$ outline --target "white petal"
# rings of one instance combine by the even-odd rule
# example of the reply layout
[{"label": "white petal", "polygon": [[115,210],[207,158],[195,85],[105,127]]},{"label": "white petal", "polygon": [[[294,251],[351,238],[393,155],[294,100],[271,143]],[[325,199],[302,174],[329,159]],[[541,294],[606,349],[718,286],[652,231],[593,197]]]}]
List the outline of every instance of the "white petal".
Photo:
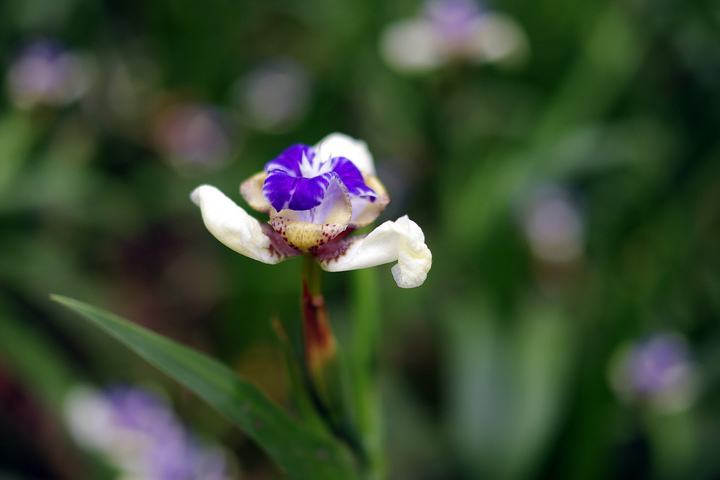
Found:
[{"label": "white petal", "polygon": [[255,210],[265,213],[270,211],[271,206],[263,194],[263,186],[264,182],[267,177],[267,172],[261,171],[252,176],[243,182],[240,186],[240,193],[248,204]]},{"label": "white petal", "polygon": [[321,262],[322,268],[327,271],[345,271],[370,267],[397,261],[397,264],[392,267],[392,274],[398,286],[402,288],[411,288],[420,286],[425,280],[432,264],[432,254],[425,243],[424,234],[418,225],[407,217],[403,216],[394,222],[388,221],[379,226],[365,237],[359,238],[351,243],[344,253],[335,258]]},{"label": "white petal", "polygon": [[528,41],[524,32],[518,24],[510,17],[500,14],[485,14],[479,22],[473,36],[468,45],[469,53],[475,60],[489,62],[505,62],[510,63],[523,61],[528,52]]},{"label": "white petal", "polygon": [[340,133],[332,133],[323,138],[316,146],[319,158],[321,162],[325,162],[334,157],[342,156],[351,160],[360,171],[367,175],[375,175],[374,161],[365,142]]},{"label": "white petal", "polygon": [[276,253],[271,247],[271,239],[263,232],[260,222],[251,216],[216,188],[208,185],[204,185],[195,189],[191,195],[193,202],[200,207],[204,223],[208,230],[222,243],[233,250],[241,254],[264,263],[271,264],[279,263],[284,257]]},{"label": "white petal", "polygon": [[446,56],[443,50],[443,40],[438,35],[430,23],[424,20],[407,20],[397,22],[389,26],[382,35],[380,46],[382,56],[390,66],[401,72],[413,72],[422,73],[437,68],[446,61]]},{"label": "white petal", "polygon": [[356,197],[351,198],[352,210],[352,217],[351,222],[354,227],[360,228],[370,224],[375,220],[390,202],[390,198],[384,186],[377,177],[368,174],[365,178],[366,184],[376,192],[377,198],[372,202],[366,198]]},{"label": "white petal", "polygon": [[112,411],[106,400],[98,392],[83,386],[73,388],[64,399],[63,411],[65,423],[73,437],[81,446],[98,449],[103,449],[111,447],[112,443],[110,432],[112,428]]}]

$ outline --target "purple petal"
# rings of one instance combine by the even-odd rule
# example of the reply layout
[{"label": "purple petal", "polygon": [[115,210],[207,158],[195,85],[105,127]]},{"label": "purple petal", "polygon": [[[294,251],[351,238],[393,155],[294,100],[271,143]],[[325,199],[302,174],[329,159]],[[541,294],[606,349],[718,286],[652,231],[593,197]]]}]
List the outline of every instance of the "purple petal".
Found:
[{"label": "purple petal", "polygon": [[286,208],[295,189],[298,178],[278,169],[270,172],[264,182],[262,190],[264,195],[270,204],[278,211]]},{"label": "purple petal", "polygon": [[263,192],[266,198],[277,211],[287,208],[294,210],[308,210],[320,204],[322,201],[328,186],[328,179],[323,175],[310,178],[298,178],[280,170],[274,170],[268,174],[263,187]]},{"label": "purple petal", "polygon": [[362,174],[352,161],[344,157],[336,157],[332,159],[333,165],[333,171],[339,176],[351,195],[367,198],[374,202],[377,196],[375,192],[365,184]]},{"label": "purple petal", "polygon": [[299,178],[288,207],[293,210],[308,210],[320,204],[324,198],[329,182],[325,176],[319,176],[312,178]]},{"label": "purple petal", "polygon": [[300,165],[304,156],[311,160],[313,159],[315,155],[313,147],[302,144],[296,144],[287,148],[277,157],[269,162],[265,166],[265,171],[269,173],[278,170],[297,177],[301,177]]}]

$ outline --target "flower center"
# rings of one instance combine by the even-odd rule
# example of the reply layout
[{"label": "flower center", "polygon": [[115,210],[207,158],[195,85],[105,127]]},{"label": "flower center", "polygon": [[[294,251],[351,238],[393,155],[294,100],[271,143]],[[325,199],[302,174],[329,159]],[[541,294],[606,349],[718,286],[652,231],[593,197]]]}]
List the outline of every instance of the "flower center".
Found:
[{"label": "flower center", "polygon": [[301,176],[305,178],[313,178],[328,172],[332,170],[331,162],[324,162],[319,160],[317,155],[313,155],[309,157],[306,153],[303,153],[299,165]]}]

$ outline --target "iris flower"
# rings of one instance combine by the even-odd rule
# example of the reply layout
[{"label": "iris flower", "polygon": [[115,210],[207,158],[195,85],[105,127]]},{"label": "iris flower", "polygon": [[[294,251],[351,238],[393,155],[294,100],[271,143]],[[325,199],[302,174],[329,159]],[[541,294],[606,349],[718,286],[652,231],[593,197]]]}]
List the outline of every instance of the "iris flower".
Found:
[{"label": "iris flower", "polygon": [[523,59],[528,49],[526,36],[520,26],[509,16],[489,10],[472,0],[426,0],[424,10],[416,16],[392,23],[384,32],[380,43],[381,53],[390,66],[401,72],[426,72],[456,61],[472,63],[512,63]]},{"label": "iris flower", "polygon": [[365,143],[339,133],[333,133],[314,146],[298,144],[289,147],[265,165],[264,169],[241,184],[240,193],[252,209],[269,215],[268,223],[261,223],[216,188],[208,185],[197,187],[190,196],[200,208],[205,226],[223,244],[241,254],[266,264],[276,264],[296,255],[308,255],[315,258],[323,270],[335,272],[358,269],[396,262],[391,271],[398,286],[404,288],[418,287],[425,281],[432,262],[432,256],[420,227],[406,216],[393,221],[386,221],[365,236],[350,236],[352,232],[373,222],[390,201],[384,186],[376,176],[373,159]]}]

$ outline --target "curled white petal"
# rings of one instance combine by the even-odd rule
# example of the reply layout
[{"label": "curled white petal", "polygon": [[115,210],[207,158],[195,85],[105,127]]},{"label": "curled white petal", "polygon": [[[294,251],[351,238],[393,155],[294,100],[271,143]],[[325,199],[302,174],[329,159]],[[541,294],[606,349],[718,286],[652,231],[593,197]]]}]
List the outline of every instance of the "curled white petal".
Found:
[{"label": "curled white petal", "polygon": [[363,173],[367,175],[375,175],[374,161],[365,142],[341,133],[332,133],[323,138],[316,146],[320,160],[324,162],[330,160],[331,158],[341,156],[349,159]]},{"label": "curled white petal", "polygon": [[424,234],[418,225],[404,216],[395,221],[387,221],[365,236],[354,241],[342,254],[335,258],[321,262],[322,268],[327,271],[345,271],[371,267],[397,261],[391,271],[398,286],[402,288],[412,288],[420,286],[425,280],[432,264],[432,254],[425,243]]},{"label": "curled white petal", "polygon": [[215,187],[205,185],[195,188],[191,195],[193,202],[200,207],[204,223],[208,230],[222,243],[233,250],[248,257],[267,264],[275,264],[283,260],[282,256],[275,253],[271,248],[271,240],[263,231],[260,222],[251,216]]}]

